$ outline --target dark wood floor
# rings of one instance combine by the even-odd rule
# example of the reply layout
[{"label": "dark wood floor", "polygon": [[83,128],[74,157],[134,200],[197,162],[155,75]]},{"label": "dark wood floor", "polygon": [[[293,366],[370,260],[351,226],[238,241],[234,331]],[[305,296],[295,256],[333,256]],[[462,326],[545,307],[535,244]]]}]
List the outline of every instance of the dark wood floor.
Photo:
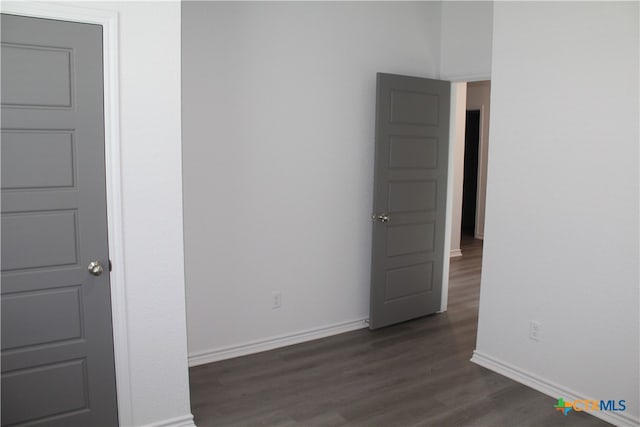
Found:
[{"label": "dark wood floor", "polygon": [[408,322],[376,331],[360,330],[267,352],[191,368],[190,373],[192,411],[198,426],[451,426],[602,426],[609,425],[585,413],[571,413],[565,417],[553,409],[554,399],[469,362],[475,344],[482,249],[481,240],[464,239],[462,251],[464,255],[451,261],[449,301],[448,312]]}]

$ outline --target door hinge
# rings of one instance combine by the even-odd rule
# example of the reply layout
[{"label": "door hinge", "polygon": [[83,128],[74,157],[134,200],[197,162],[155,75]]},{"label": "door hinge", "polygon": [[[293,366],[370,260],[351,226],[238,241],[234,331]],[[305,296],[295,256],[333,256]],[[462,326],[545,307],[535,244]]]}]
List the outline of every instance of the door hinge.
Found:
[{"label": "door hinge", "polygon": [[108,262],[109,272],[113,271],[112,270],[112,263],[110,259],[109,260]]}]

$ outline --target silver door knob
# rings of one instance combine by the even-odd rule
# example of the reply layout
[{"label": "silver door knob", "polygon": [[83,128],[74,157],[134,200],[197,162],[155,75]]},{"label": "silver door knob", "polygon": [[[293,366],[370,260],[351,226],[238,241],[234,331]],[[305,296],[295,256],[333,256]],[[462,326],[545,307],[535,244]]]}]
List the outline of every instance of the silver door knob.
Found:
[{"label": "silver door knob", "polygon": [[374,214],[374,219],[376,219],[384,223],[385,223],[389,222],[390,218],[388,215],[383,213],[376,216]]},{"label": "silver door knob", "polygon": [[98,261],[92,261],[88,266],[88,270],[91,274],[95,276],[99,276],[102,274],[104,270],[102,264]]}]

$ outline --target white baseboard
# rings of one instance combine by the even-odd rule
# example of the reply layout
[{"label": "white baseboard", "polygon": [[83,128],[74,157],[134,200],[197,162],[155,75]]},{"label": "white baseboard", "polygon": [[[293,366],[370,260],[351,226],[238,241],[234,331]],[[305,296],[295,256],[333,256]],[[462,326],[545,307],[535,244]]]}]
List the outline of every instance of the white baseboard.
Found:
[{"label": "white baseboard", "polygon": [[142,427],[196,427],[193,418],[193,414],[189,414],[183,416],[152,423]]},{"label": "white baseboard", "polygon": [[190,367],[261,352],[317,339],[368,327],[365,317],[351,321],[300,331],[292,334],[288,334],[231,346],[210,350],[191,353],[188,359],[188,363]]},{"label": "white baseboard", "polygon": [[483,240],[484,238],[484,234],[482,233],[479,233],[475,234],[474,238],[477,239]]},{"label": "white baseboard", "polygon": [[463,256],[462,255],[461,249],[454,249],[450,251],[450,258],[457,257]]},{"label": "white baseboard", "polygon": [[[592,400],[597,400],[583,395],[546,379],[540,377],[531,373],[482,353],[475,350],[471,359],[472,362],[478,365],[500,374],[552,397],[555,399],[562,397],[570,401],[583,399]],[[585,413],[587,413],[614,425],[621,427],[640,426],[640,419],[636,419],[629,415],[614,412],[594,411],[590,411]]]}]

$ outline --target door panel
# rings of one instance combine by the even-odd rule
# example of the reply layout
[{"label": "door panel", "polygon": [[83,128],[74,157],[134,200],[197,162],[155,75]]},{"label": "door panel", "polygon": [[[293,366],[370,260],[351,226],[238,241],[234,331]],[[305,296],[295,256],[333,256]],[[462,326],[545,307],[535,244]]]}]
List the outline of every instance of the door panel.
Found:
[{"label": "door panel", "polygon": [[394,169],[433,169],[437,167],[437,154],[438,140],[431,138],[390,136],[389,161],[389,168]]},{"label": "door panel", "polygon": [[374,211],[370,319],[370,328],[374,329],[437,312],[440,307],[444,253],[444,234],[448,155],[450,83],[436,80],[378,73],[376,117],[376,152],[374,176]]},{"label": "door panel", "polygon": [[[3,316],[8,319],[21,319],[22,323],[14,322],[9,322],[3,327],[2,350],[9,350],[23,348],[30,346],[60,342],[67,340],[82,338],[81,290],[79,286],[68,286],[70,287],[15,293],[4,296],[2,300],[2,308]],[[38,313],[38,316],[24,316],[23,313]]]},{"label": "door panel", "polygon": [[[1,161],[2,171],[2,189],[7,190],[59,188],[70,188],[75,186],[74,168],[75,162],[74,146],[71,132],[28,132],[24,131],[8,131],[2,132],[2,157]],[[39,159],[47,159],[48,168],[40,168]]]},{"label": "door panel", "polygon": [[117,425],[114,360],[108,271],[98,276],[91,275],[86,266],[95,260],[108,267],[102,79],[102,30],[100,26],[2,14],[2,92],[1,96],[2,122],[2,236],[1,240],[2,290],[1,334],[2,346],[2,425],[101,426]]},{"label": "door panel", "polygon": [[436,206],[437,184],[436,180],[425,180],[423,181],[393,181],[389,182],[388,187],[389,198],[388,203],[390,213],[420,211],[430,211],[434,210]]},{"label": "door panel", "polygon": [[[11,410],[7,415],[3,414],[3,424],[8,425],[15,425],[37,419],[44,421],[52,414],[70,414],[89,410],[89,401],[86,388],[86,363],[84,359],[80,359],[25,369],[17,370],[3,376],[2,383],[2,392],[7,394],[6,401]],[[61,386],[66,389],[66,393],[60,393]],[[35,383],[39,387],[34,387]]]},{"label": "door panel", "polygon": [[63,48],[49,47],[36,44],[22,43],[13,44],[3,37],[2,50],[3,66],[2,91],[3,105],[30,107],[71,107],[72,96],[71,91],[73,61],[72,48]]},{"label": "door panel", "polygon": [[430,223],[414,224],[392,225],[387,225],[387,257],[393,257],[412,254],[421,254],[425,252],[433,250],[434,224]]},{"label": "door panel", "polygon": [[432,280],[433,262],[427,262],[421,264],[392,269],[387,270],[385,299],[387,301],[429,291],[432,289],[433,284]]},{"label": "door panel", "polygon": [[54,211],[20,212],[5,213],[2,219],[2,228],[3,232],[2,241],[2,268],[3,272],[28,269],[63,266],[78,263],[77,232],[77,210],[62,211],[56,210]]}]

